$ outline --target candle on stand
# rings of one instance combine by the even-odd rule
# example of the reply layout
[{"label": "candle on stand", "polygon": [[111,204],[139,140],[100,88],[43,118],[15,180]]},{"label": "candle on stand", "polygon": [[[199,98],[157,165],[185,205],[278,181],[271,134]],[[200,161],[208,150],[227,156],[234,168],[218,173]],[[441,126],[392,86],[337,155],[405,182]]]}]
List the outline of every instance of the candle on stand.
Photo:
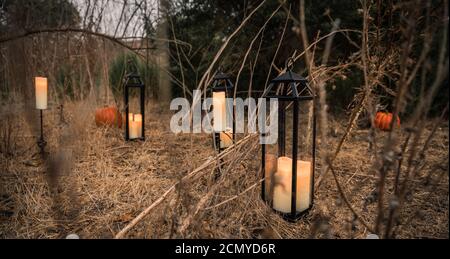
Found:
[{"label": "candle on stand", "polygon": [[142,125],[143,121],[142,114],[134,114],[134,121],[136,124],[136,125],[138,132],[138,138],[142,138],[143,134],[142,136]]},{"label": "candle on stand", "polygon": [[[275,179],[273,195],[273,208],[278,211],[285,213],[291,213],[292,182],[292,159],[287,157],[279,157],[277,163],[277,171],[275,174]],[[297,182],[296,205],[297,212],[302,212],[309,208],[311,201],[311,162],[303,161],[297,161]]]},{"label": "candle on stand", "polygon": [[35,86],[36,104],[36,108],[39,109],[43,110],[47,109],[47,99],[48,85],[47,78],[43,77],[35,77]]},{"label": "candle on stand", "polygon": [[228,129],[224,132],[221,132],[220,135],[220,147],[221,149],[225,149],[233,145],[233,133],[232,129]]},{"label": "candle on stand", "polygon": [[225,92],[213,92],[213,109],[214,127],[214,131],[216,132],[220,132],[225,131],[226,123],[226,101]]}]

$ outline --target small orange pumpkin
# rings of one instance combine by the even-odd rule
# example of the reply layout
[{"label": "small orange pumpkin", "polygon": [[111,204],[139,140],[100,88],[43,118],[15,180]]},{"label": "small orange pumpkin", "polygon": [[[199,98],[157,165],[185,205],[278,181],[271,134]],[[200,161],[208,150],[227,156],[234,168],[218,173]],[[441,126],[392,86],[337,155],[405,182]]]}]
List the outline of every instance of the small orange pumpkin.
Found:
[{"label": "small orange pumpkin", "polygon": [[122,117],[116,107],[107,107],[105,108],[97,109],[95,115],[95,122],[97,126],[106,126],[122,128]]},{"label": "small orange pumpkin", "polygon": [[[384,112],[377,112],[374,123],[374,126],[379,129],[386,131],[390,131],[391,129],[391,125],[393,117],[393,115],[392,113]],[[400,127],[400,119],[397,115],[397,126]]]}]

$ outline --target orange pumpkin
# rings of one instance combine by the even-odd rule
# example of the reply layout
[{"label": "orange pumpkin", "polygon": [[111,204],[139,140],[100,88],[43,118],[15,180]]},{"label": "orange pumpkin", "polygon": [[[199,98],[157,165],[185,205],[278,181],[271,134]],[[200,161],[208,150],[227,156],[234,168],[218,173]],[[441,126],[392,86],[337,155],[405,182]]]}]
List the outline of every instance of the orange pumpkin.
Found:
[{"label": "orange pumpkin", "polygon": [[95,122],[97,126],[105,126],[116,127],[121,128],[122,124],[122,117],[116,107],[107,107],[105,108],[97,109],[95,115]]},{"label": "orange pumpkin", "polygon": [[[391,129],[391,125],[393,117],[393,115],[392,113],[384,112],[377,112],[374,123],[375,127],[382,130],[386,131],[390,131]],[[400,119],[397,115],[397,126],[400,127]]]}]

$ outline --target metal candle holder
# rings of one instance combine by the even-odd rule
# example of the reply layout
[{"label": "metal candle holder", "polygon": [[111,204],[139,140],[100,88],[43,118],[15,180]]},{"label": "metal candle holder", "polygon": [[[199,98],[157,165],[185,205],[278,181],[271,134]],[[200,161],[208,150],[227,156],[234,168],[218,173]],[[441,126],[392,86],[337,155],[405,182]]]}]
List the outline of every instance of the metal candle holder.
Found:
[{"label": "metal candle holder", "polygon": [[43,123],[43,111],[44,110],[40,109],[40,137],[37,142],[38,147],[40,148],[41,154],[45,154],[45,148],[47,144],[47,143],[44,138]]}]

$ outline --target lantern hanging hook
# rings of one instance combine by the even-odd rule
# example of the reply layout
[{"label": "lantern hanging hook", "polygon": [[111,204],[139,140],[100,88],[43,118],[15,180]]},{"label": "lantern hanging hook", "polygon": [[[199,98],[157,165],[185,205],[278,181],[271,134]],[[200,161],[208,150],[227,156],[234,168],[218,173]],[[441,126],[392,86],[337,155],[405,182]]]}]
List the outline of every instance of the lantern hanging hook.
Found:
[{"label": "lantern hanging hook", "polygon": [[289,71],[293,69],[293,66],[295,62],[294,58],[290,57],[289,57],[286,62],[286,70]]},{"label": "lantern hanging hook", "polygon": [[136,64],[132,58],[128,58],[127,63],[128,67],[127,71],[130,75],[134,74],[137,74],[138,72],[137,64]]}]

